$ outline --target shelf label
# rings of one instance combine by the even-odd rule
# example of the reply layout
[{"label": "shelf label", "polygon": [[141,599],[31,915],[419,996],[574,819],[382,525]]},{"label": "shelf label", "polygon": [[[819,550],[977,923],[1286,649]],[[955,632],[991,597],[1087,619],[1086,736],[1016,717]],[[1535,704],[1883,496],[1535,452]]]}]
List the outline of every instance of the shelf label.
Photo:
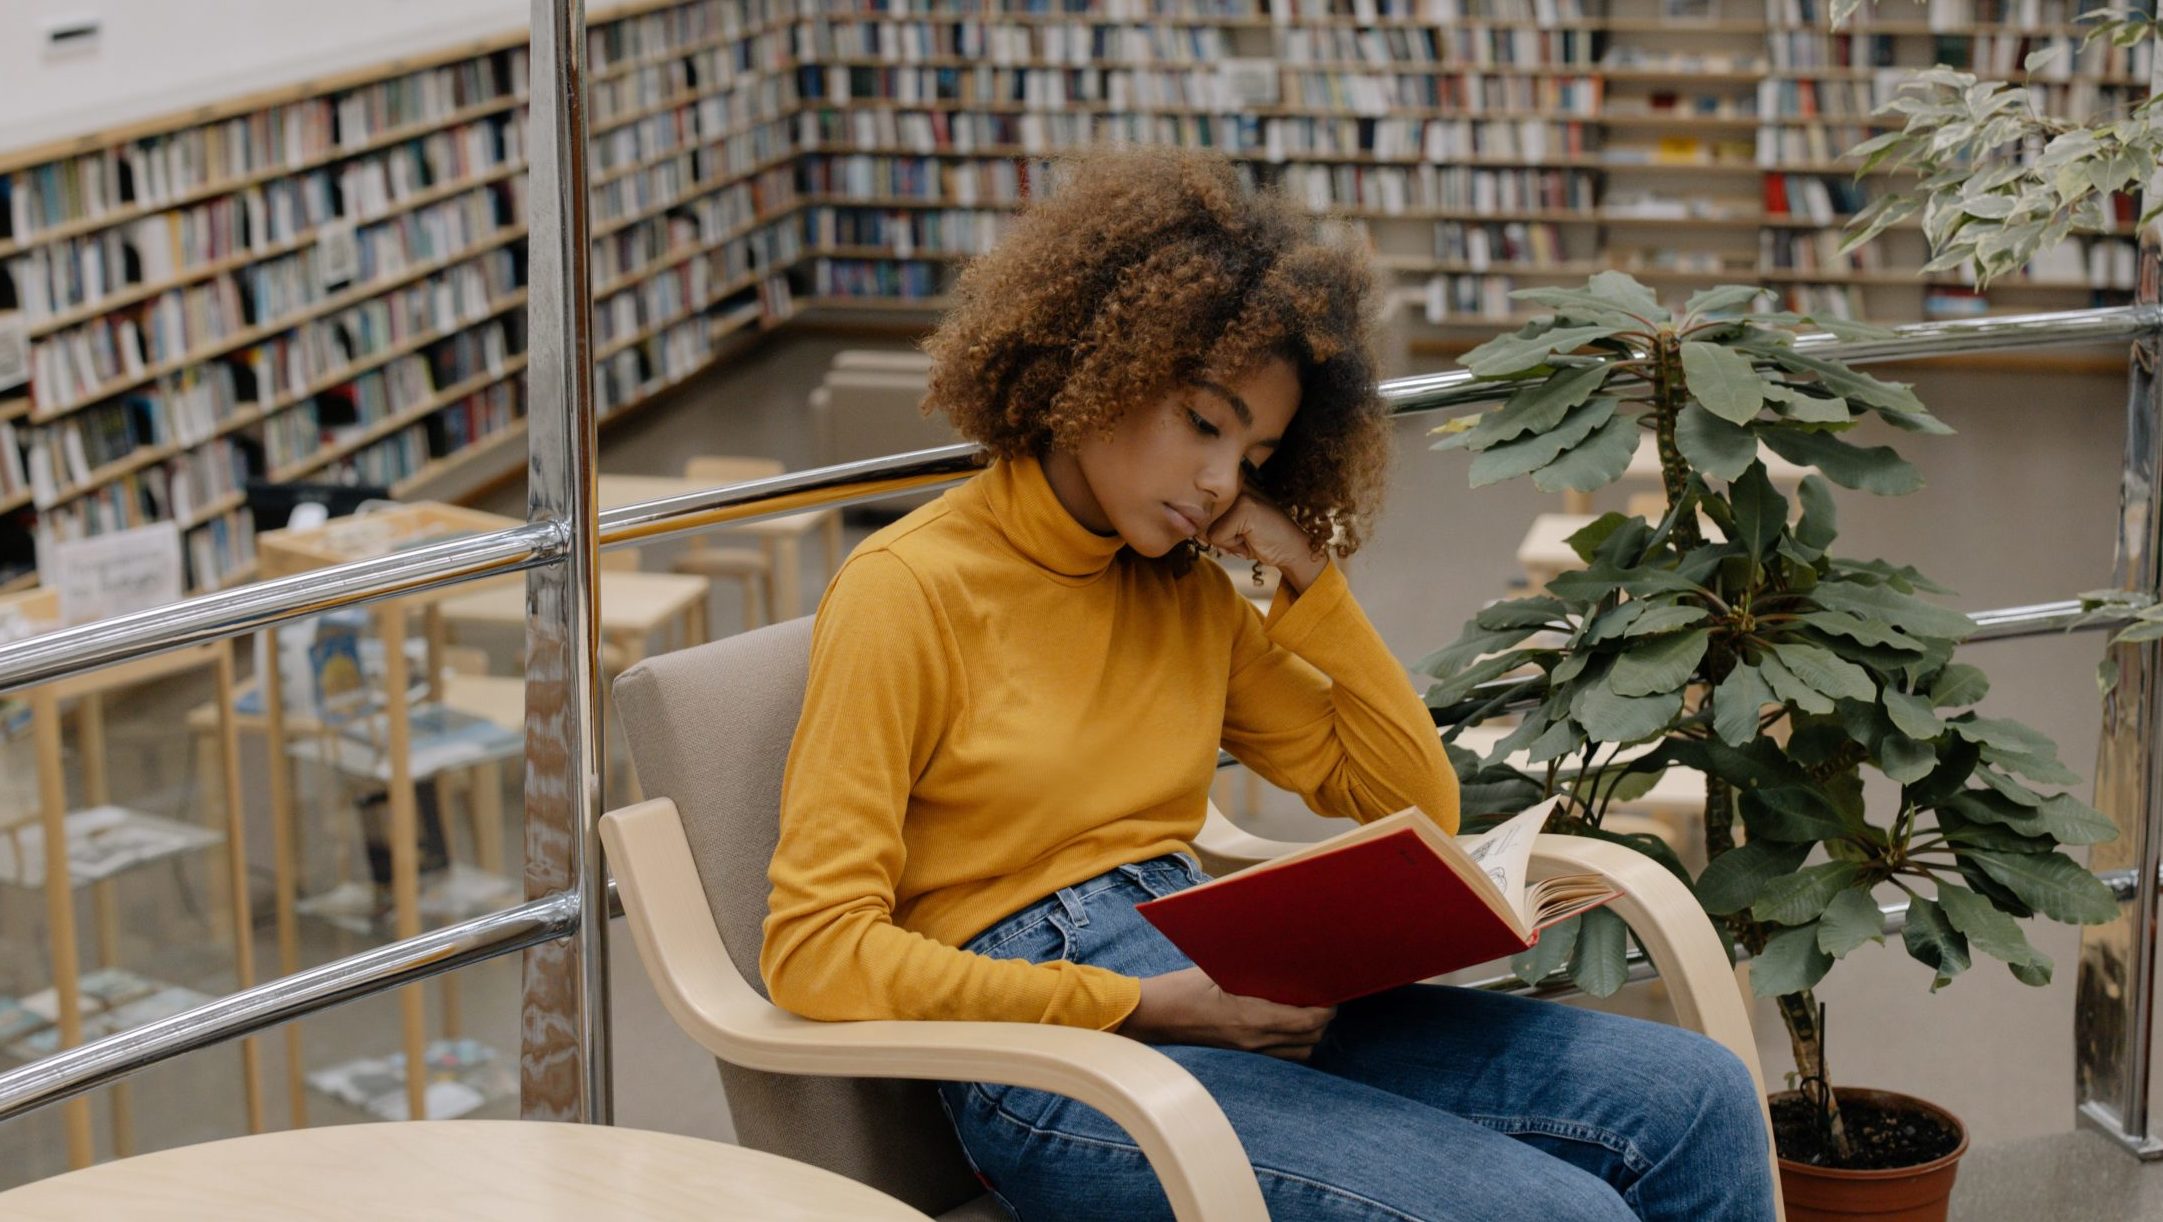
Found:
[{"label": "shelf label", "polygon": [[175,522],[164,521],[138,528],[52,544],[49,574],[59,594],[61,618],[66,625],[73,626],[128,613],[156,608],[180,601],[183,591],[181,534]]}]

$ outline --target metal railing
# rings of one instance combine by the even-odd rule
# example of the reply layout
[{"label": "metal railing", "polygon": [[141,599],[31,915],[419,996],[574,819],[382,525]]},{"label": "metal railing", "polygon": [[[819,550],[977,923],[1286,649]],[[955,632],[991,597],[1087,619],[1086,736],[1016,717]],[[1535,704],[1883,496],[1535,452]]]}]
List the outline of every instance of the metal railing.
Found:
[{"label": "metal railing", "polygon": [[[205,1006],[0,1074],[0,1122],[72,1097],[172,1057],[503,954],[527,951],[521,1073],[525,1115],[605,1121],[609,1114],[605,928],[611,904],[594,841],[599,808],[597,611],[593,575],[597,550],[820,507],[835,507],[957,483],[977,468],[977,447],[962,445],[824,468],[594,513],[594,417],[587,384],[584,144],[579,55],[584,29],[582,0],[533,0],[533,157],[530,520],[521,526],[187,600],[170,607],[0,645],[0,693],[162,652],[264,630],[300,617],[528,569],[527,902],[232,994]],[[2081,1117],[2146,1155],[2158,1149],[2147,1133],[2147,1056],[2157,884],[2159,657],[2153,645],[2124,647],[2119,688],[2107,705],[2096,801],[2122,831],[2102,874],[2131,905],[2118,924],[2084,931],[2079,1045]],[[2163,429],[2154,370],[2163,335],[2154,230],[2143,235],[2139,306],[1904,326],[1892,339],[1845,343],[1814,335],[1805,344],[1856,363],[2107,342],[2132,345],[2119,582],[2153,594],[2163,510],[2155,460]],[[1463,372],[1398,379],[1380,388],[1393,413],[1407,416],[1496,402],[1500,395]],[[2012,639],[2064,630],[2078,605],[2062,602],[1978,613],[1984,639]]]}]

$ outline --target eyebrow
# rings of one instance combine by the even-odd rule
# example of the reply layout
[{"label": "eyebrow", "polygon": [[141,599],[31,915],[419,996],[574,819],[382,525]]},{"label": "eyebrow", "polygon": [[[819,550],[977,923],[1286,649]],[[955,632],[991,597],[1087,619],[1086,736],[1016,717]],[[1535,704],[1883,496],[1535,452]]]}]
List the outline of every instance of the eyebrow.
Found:
[{"label": "eyebrow", "polygon": [[[1253,415],[1250,409],[1240,396],[1218,383],[1205,379],[1197,379],[1196,385],[1213,392],[1226,401],[1242,424],[1249,427],[1253,426]],[[1281,437],[1261,439],[1255,443],[1275,449],[1281,444]]]}]

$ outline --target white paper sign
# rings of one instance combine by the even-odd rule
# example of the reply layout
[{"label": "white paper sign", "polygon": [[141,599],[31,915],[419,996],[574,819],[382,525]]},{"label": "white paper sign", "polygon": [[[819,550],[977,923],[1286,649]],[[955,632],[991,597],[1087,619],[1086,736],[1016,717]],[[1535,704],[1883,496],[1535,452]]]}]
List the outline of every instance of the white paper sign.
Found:
[{"label": "white paper sign", "polygon": [[50,582],[58,590],[62,621],[70,626],[167,605],[183,597],[182,541],[176,524],[170,521],[53,545]]}]

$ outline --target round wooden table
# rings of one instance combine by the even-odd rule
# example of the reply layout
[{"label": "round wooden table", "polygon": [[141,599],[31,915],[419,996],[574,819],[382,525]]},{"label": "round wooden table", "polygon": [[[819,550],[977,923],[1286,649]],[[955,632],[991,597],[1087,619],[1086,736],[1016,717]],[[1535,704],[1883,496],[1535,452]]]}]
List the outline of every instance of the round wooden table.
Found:
[{"label": "round wooden table", "polygon": [[0,1193],[0,1216],[15,1222],[34,1220],[218,1219],[229,1222],[259,1219],[500,1219],[510,1222],[604,1218],[673,1219],[757,1218],[764,1222],[849,1222],[927,1218],[883,1193],[821,1169],[742,1147],[679,1135],[615,1127],[521,1121],[426,1121],[358,1124],[269,1133],[172,1149],[105,1163]]}]

